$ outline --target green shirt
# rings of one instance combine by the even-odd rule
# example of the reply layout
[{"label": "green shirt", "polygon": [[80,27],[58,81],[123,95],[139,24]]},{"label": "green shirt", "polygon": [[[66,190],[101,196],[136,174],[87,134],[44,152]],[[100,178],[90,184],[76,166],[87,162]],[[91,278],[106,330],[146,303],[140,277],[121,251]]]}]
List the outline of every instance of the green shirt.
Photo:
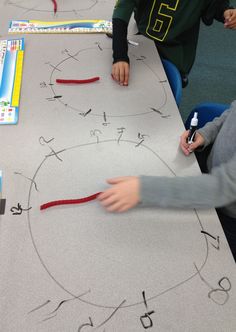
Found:
[{"label": "green shirt", "polygon": [[133,12],[140,33],[154,40],[158,49],[160,56],[173,62],[179,69],[183,73],[188,73],[192,67],[195,57],[199,31],[200,21],[201,17],[206,24],[211,24],[214,18],[223,21],[223,13],[225,9],[229,8],[229,2],[226,0],[174,0],[170,1],[150,0],[117,0],[113,14],[113,19],[120,19],[124,21],[128,24],[131,16]]}]

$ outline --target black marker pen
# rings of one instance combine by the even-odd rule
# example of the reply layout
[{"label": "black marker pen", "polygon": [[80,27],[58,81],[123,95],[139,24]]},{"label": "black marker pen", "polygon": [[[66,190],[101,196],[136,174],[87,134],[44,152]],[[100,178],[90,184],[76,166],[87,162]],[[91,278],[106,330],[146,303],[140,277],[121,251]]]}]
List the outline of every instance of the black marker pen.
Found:
[{"label": "black marker pen", "polygon": [[198,113],[196,112],[194,112],[194,116],[191,120],[189,132],[188,139],[188,143],[191,144],[194,142],[194,139],[198,124],[198,117],[197,119]]}]

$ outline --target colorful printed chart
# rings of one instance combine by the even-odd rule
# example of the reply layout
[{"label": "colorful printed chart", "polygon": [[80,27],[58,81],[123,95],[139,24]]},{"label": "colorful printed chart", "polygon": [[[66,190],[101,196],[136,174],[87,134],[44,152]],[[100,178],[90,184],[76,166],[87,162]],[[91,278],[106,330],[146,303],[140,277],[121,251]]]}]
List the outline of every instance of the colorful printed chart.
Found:
[{"label": "colorful printed chart", "polygon": [[14,39],[10,40],[1,40],[0,43],[0,124],[16,124],[18,121],[19,106],[20,92],[22,76],[23,61],[24,53],[24,39]]},{"label": "colorful printed chart", "polygon": [[112,22],[107,20],[82,20],[62,21],[54,22],[56,21],[49,22],[45,21],[29,20],[14,20],[10,22],[8,33],[13,33],[106,33],[112,31]]}]

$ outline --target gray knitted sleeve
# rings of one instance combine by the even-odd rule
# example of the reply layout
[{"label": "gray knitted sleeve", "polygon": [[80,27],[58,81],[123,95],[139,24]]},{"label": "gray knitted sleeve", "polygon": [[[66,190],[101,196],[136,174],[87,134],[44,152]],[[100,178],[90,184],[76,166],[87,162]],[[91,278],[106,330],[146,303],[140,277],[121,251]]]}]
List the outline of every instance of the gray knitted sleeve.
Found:
[{"label": "gray knitted sleeve", "polygon": [[205,126],[197,130],[203,136],[205,140],[204,147],[208,146],[209,144],[213,143],[218,133],[226,119],[231,111],[231,108],[235,108],[236,106],[236,102],[234,101],[231,105],[231,106],[228,110],[224,111],[220,117],[216,117],[213,121],[208,122]]},{"label": "gray knitted sleeve", "polygon": [[167,177],[145,176],[140,176],[141,190],[141,205],[146,206],[155,206],[173,208],[206,208],[221,207],[232,204],[231,210],[230,214],[236,214],[236,152],[231,160],[227,163],[223,164],[219,167],[213,168],[211,174],[202,174],[197,176],[179,177]]}]

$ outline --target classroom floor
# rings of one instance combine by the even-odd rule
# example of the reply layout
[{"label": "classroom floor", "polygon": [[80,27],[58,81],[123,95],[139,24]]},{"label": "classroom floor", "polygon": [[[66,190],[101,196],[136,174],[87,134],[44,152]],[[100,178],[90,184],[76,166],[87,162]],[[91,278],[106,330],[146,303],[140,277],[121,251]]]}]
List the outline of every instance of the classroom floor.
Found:
[{"label": "classroom floor", "polygon": [[[208,101],[213,102],[225,103],[227,104],[236,99],[236,81],[235,77],[236,73],[236,60],[235,56],[236,44],[236,30],[226,30],[222,24],[222,23],[215,21],[212,26],[206,26],[202,23],[200,34],[196,60],[189,77],[189,84],[183,91],[183,95],[180,107],[180,112],[184,122],[185,121],[189,113],[194,106],[199,103]],[[232,0],[231,4],[236,7],[236,0]]]}]

